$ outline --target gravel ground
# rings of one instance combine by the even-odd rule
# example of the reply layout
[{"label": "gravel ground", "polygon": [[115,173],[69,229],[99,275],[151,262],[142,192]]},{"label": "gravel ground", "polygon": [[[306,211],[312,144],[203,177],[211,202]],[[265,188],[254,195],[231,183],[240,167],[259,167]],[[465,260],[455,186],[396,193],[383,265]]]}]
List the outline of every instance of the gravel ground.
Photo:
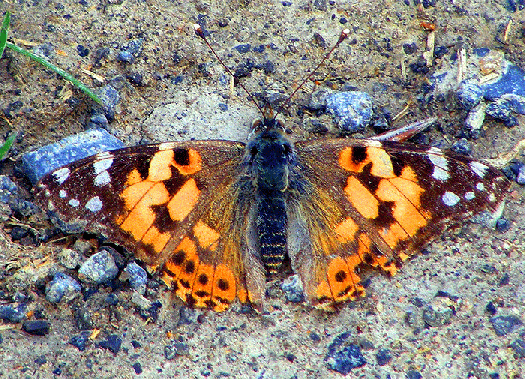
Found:
[{"label": "gravel ground", "polygon": [[[0,378],[96,377],[105,378],[231,377],[250,378],[338,378],[344,373],[353,378],[521,378],[525,369],[525,257],[523,189],[514,183],[503,215],[511,227],[502,232],[472,222],[447,232],[404,266],[400,273],[391,279],[372,273],[365,298],[330,314],[287,301],[278,281],[268,284],[269,314],[257,315],[238,307],[222,313],[188,309],[172,298],[165,288],[151,277],[142,296],[121,277],[104,286],[84,286],[82,295],[54,304],[45,299],[45,288],[58,270],[77,278],[77,266],[95,251],[97,236],[52,236],[52,242],[34,243],[50,224],[38,211],[25,217],[0,207],[0,316],[11,319],[0,324]],[[35,49],[94,89],[111,83],[121,96],[107,130],[128,145],[147,142],[211,138],[245,140],[257,111],[238,86],[230,89],[230,80],[204,43],[194,35],[192,25],[198,21],[210,32],[210,41],[228,66],[250,72],[239,80],[252,92],[278,98],[290,93],[335,42],[344,27],[352,33],[316,75],[320,89],[356,88],[371,94],[378,114],[403,115],[392,124],[397,126],[435,115],[440,124],[419,138],[423,142],[448,148],[457,143],[466,114],[451,95],[431,98],[421,96],[431,74],[450,60],[437,58],[427,71],[420,63],[429,31],[421,23],[436,24],[436,47],[446,47],[446,57],[461,49],[484,47],[504,52],[507,59],[525,68],[523,1],[424,1],[420,7],[413,1],[274,1],[183,2],[157,1],[0,2],[0,10],[13,12],[10,36],[17,45]],[[21,133],[8,159],[1,163],[2,174],[8,175],[21,187],[21,196],[31,201],[30,184],[19,174],[18,163],[24,153],[86,129],[92,114],[91,102],[54,73],[9,50],[0,61],[0,106],[5,116],[0,118],[3,138],[13,129]],[[309,82],[295,98],[286,123],[294,138],[330,138],[338,134],[330,116],[305,112],[315,86]],[[522,116],[517,126],[507,127],[493,119],[486,119],[481,137],[466,141],[473,157],[490,158],[509,150],[525,133]],[[33,327],[44,336],[23,331]],[[49,331],[42,327],[38,320],[48,321]],[[370,128],[360,134],[375,134]]]}]

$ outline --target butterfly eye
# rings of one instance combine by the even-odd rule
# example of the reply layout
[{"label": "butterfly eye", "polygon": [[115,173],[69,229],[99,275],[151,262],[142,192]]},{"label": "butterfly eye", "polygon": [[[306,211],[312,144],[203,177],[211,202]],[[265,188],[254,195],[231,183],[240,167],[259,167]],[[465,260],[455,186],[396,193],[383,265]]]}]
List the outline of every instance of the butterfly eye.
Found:
[{"label": "butterfly eye", "polygon": [[258,154],[258,148],[255,146],[253,146],[250,151],[251,156],[253,157]]}]

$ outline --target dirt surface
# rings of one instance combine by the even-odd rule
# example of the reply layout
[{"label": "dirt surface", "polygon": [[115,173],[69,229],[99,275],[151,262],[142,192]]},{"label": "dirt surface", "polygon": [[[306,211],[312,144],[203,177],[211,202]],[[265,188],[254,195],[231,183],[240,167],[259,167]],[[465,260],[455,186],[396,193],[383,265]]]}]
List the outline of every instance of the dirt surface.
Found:
[{"label": "dirt surface", "polygon": [[[520,378],[525,370],[525,360],[512,345],[525,339],[525,328],[521,324],[501,337],[495,333],[491,316],[515,316],[525,322],[525,214],[523,206],[524,189],[514,183],[503,215],[511,225],[504,233],[471,222],[446,233],[410,262],[393,279],[373,274],[364,299],[344,306],[336,313],[326,313],[286,301],[278,283],[268,283],[270,313],[258,315],[236,307],[224,313],[189,310],[177,301],[171,302],[165,286],[156,286],[154,277],[144,295],[163,304],[157,319],[141,316],[134,293],[123,281],[121,287],[103,286],[72,301],[54,305],[45,300],[43,289],[59,266],[61,252],[74,244],[73,236],[36,245],[31,237],[13,241],[13,229],[21,226],[37,235],[48,224],[42,215],[2,217],[0,236],[0,304],[27,304],[28,319],[42,318],[50,322],[50,331],[44,336],[32,336],[21,330],[21,322],[0,324],[0,378],[96,377],[105,378],[231,377],[248,378],[336,378],[343,375],[328,368],[326,357],[335,338],[348,331],[347,343],[359,346],[366,363],[347,374],[353,378]],[[95,89],[112,82],[121,96],[108,130],[129,145],[145,142],[213,138],[245,140],[257,111],[237,85],[232,90],[230,80],[202,40],[194,36],[193,23],[202,22],[217,53],[229,67],[252,67],[250,75],[238,79],[253,93],[267,92],[270,97],[286,97],[315,66],[346,27],[352,32],[315,76],[321,89],[357,88],[370,94],[378,111],[394,116],[406,109],[405,115],[392,124],[398,126],[431,116],[439,116],[439,126],[424,134],[423,141],[449,148],[457,141],[466,113],[447,97],[422,102],[422,87],[442,62],[437,58],[428,73],[415,72],[408,67],[421,60],[428,33],[420,22],[436,25],[436,46],[445,46],[449,56],[460,48],[486,47],[503,51],[507,59],[525,68],[524,14],[517,1],[434,1],[435,5],[425,8],[412,1],[211,1],[84,1],[68,2],[42,1],[22,2],[0,2],[0,10],[12,12],[10,40],[29,49],[35,47],[48,53],[48,59]],[[31,187],[18,173],[16,164],[23,153],[86,129],[92,108],[90,101],[55,74],[9,49],[0,61],[0,129],[4,138],[13,129],[21,134],[2,167],[24,190]],[[338,134],[330,116],[305,113],[314,85],[311,81],[297,95],[285,117],[293,138],[330,138]],[[525,120],[520,116],[518,126],[508,128],[493,120],[485,120],[483,136],[469,142],[474,157],[487,159],[509,150],[525,133]],[[130,64],[118,61],[117,54],[133,40],[141,39],[143,48]],[[85,329],[90,337],[83,352],[69,343],[72,336],[79,336]],[[115,353],[101,346],[114,335],[123,341]],[[312,129],[310,119],[317,119],[329,130],[321,136]],[[408,55],[402,45],[415,43],[418,50]],[[377,359],[382,348],[389,352],[391,360]],[[252,49],[242,54],[234,47],[249,44]],[[116,306],[106,299],[109,293],[117,297]],[[431,312],[435,316],[446,321],[432,323]],[[512,19],[507,39],[502,35]],[[87,248],[82,260],[93,252]],[[373,135],[371,128],[362,134]]]}]

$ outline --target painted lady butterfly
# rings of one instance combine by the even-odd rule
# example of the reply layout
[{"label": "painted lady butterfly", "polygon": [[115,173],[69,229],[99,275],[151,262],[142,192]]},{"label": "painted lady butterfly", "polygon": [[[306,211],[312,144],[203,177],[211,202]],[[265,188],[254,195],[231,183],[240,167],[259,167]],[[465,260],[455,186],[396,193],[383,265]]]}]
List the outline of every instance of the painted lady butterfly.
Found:
[{"label": "painted lady butterfly", "polygon": [[375,267],[393,276],[402,263],[447,226],[485,209],[495,210],[502,201],[510,184],[500,171],[483,163],[434,148],[409,145],[395,142],[341,138],[293,142],[284,134],[283,125],[266,111],[263,120],[256,124],[251,142],[207,141],[172,142],[126,148],[101,153],[55,170],[39,181],[37,197],[39,203],[66,220],[79,219],[111,240],[128,248],[151,268],[158,270],[165,283],[189,305],[223,311],[236,299],[259,306],[263,303],[267,273],[277,272],[287,259],[302,281],[305,297],[311,305],[328,308],[337,303],[358,298],[365,292],[358,275],[362,267]]}]

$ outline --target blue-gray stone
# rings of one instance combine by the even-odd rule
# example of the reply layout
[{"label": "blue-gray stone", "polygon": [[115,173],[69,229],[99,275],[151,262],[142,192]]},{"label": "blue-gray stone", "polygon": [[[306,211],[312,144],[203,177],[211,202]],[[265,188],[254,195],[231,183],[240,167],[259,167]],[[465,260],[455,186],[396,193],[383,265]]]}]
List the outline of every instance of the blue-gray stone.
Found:
[{"label": "blue-gray stone", "polygon": [[49,331],[50,327],[50,323],[48,321],[40,320],[28,320],[23,322],[22,326],[22,330],[32,335],[42,336],[46,335]]},{"label": "blue-gray stone", "polygon": [[121,347],[122,341],[122,340],[118,335],[114,334],[107,336],[107,338],[99,343],[98,346],[109,350],[114,354],[116,355],[119,351]]},{"label": "blue-gray stone", "polygon": [[90,118],[88,126],[88,129],[107,129],[109,125],[109,122],[106,117],[103,113],[94,113]]},{"label": "blue-gray stone", "polygon": [[[94,114],[103,112],[108,119],[111,120],[114,118],[115,110],[116,106],[120,100],[120,96],[118,91],[114,85],[108,84],[95,91],[97,95],[103,103],[103,106],[97,105],[94,108]],[[116,80],[111,81],[115,82],[115,86],[119,82]]]},{"label": "blue-gray stone", "polygon": [[121,62],[128,63],[132,63],[134,60],[135,59],[132,53],[126,50],[122,51],[120,51],[117,56],[117,60]]},{"label": "blue-gray stone", "polygon": [[519,359],[524,358],[525,358],[525,341],[522,339],[516,339],[510,346],[514,352],[515,353],[515,357]]},{"label": "blue-gray stone", "polygon": [[79,277],[81,280],[94,282],[99,284],[114,279],[118,273],[118,268],[112,255],[107,250],[102,250],[92,256],[82,264],[79,270]]},{"label": "blue-gray stone", "polygon": [[29,216],[35,213],[36,207],[30,202],[24,200],[18,187],[8,176],[4,175],[0,175],[0,202],[7,204],[12,211],[20,213],[25,216]]},{"label": "blue-gray stone", "polygon": [[79,351],[84,351],[89,340],[91,333],[90,331],[82,331],[79,335],[75,335],[70,339],[69,344],[70,344],[78,348]]},{"label": "blue-gray stone", "polygon": [[124,144],[105,130],[101,129],[95,129],[67,137],[53,144],[46,145],[34,151],[25,154],[22,158],[22,167],[25,174],[31,181],[34,184],[46,174],[60,167],[78,160],[95,154],[101,151],[104,151],[122,148]]},{"label": "blue-gray stone", "polygon": [[523,324],[523,322],[516,316],[510,315],[512,316],[500,316],[492,317],[490,320],[497,336],[503,336],[513,331],[514,329]]},{"label": "blue-gray stone", "polygon": [[365,127],[368,126],[372,118],[372,100],[368,93],[356,91],[350,91],[346,92],[340,92],[329,94],[326,99],[327,110],[333,115],[341,130],[346,133],[351,133],[364,130]]},{"label": "blue-gray stone", "polygon": [[479,104],[483,96],[483,90],[481,86],[471,81],[463,81],[460,86],[457,93],[458,98],[461,104],[466,111],[470,110]]},{"label": "blue-gray stone", "polygon": [[9,322],[16,323],[20,322],[26,318],[26,305],[19,305],[16,309],[9,305],[0,305],[0,319]]},{"label": "blue-gray stone", "polygon": [[298,275],[292,275],[292,276],[284,280],[281,286],[281,288],[284,293],[285,297],[287,301],[295,303],[299,303],[304,301],[304,293],[302,284],[300,279]]},{"label": "blue-gray stone", "polygon": [[140,266],[134,262],[130,262],[125,268],[124,271],[128,274],[131,287],[136,289],[147,284],[147,272]]},{"label": "blue-gray stone", "polygon": [[352,369],[364,366],[367,362],[362,354],[359,346],[348,342],[347,340],[350,335],[350,332],[345,332],[335,338],[329,347],[328,352],[324,360],[325,360],[329,369],[339,372],[340,374],[347,375]]},{"label": "blue-gray stone", "polygon": [[485,99],[494,101],[502,96],[506,94],[513,94],[521,96],[525,96],[525,72],[519,67],[507,61],[504,61],[504,68],[501,76],[496,80],[494,80],[480,85],[485,93],[483,95]]},{"label": "blue-gray stone", "polygon": [[376,357],[378,365],[383,366],[387,364],[391,361],[392,357],[391,352],[389,349],[382,348],[377,352]]},{"label": "blue-gray stone", "polygon": [[75,280],[69,276],[65,274],[61,273],[56,273],[52,281],[47,284],[45,290],[46,298],[49,302],[54,303],[58,303],[63,299],[67,301],[75,297],[80,294],[81,288],[80,284]]}]

